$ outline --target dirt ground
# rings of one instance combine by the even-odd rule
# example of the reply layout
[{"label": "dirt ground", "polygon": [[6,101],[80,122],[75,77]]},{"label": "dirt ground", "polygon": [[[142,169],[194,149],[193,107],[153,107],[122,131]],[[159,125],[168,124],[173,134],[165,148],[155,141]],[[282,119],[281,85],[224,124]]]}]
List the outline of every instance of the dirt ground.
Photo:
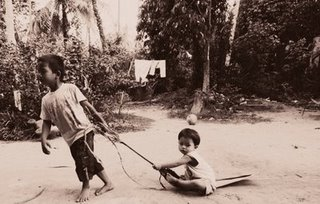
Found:
[{"label": "dirt ground", "polygon": [[[205,197],[200,197],[191,193],[176,191],[163,182],[170,190],[155,190],[150,188],[162,189],[158,179],[159,173],[152,169],[151,165],[122,145],[118,145],[119,149],[123,158],[123,164],[129,175],[140,184],[133,183],[124,173],[116,151],[109,141],[100,136],[96,136],[95,151],[102,160],[108,174],[114,183],[115,189],[98,197],[94,196],[94,190],[103,185],[96,176],[91,183],[91,195],[89,203],[125,204],[130,203],[135,204],[180,203],[188,204],[197,203],[206,204],[221,203],[225,204],[240,203],[315,203],[320,203],[320,112],[305,112],[302,117],[301,110],[294,108],[287,108],[281,112],[261,112],[256,114],[272,121],[253,124],[244,122],[238,123],[221,123],[200,121],[194,126],[189,126],[183,119],[171,119],[167,117],[167,112],[159,107],[147,107],[143,109],[129,110],[134,114],[150,118],[154,120],[151,127],[145,131],[121,134],[121,139],[153,162],[162,162],[182,156],[177,147],[177,135],[180,130],[187,127],[193,128],[199,132],[202,139],[199,148],[200,154],[212,165],[218,178],[248,174],[253,174],[249,180],[240,184],[219,189],[212,195]],[[39,142],[0,142],[1,181],[0,190],[0,203],[74,203],[81,186],[75,174],[73,161],[68,148],[62,138],[58,138],[50,142],[55,148],[49,156],[42,154]],[[183,169],[178,167],[177,171],[182,173]]]}]

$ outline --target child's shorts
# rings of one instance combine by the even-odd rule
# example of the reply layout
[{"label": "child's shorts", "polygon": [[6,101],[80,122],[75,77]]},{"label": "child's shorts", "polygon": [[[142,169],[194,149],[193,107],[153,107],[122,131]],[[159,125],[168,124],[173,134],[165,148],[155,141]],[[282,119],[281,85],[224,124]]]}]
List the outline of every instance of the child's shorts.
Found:
[{"label": "child's shorts", "polygon": [[86,141],[91,150],[91,151],[88,148],[84,141],[85,137],[82,137],[75,141],[70,147],[71,153],[75,161],[76,168],[76,172],[80,181],[84,181],[91,180],[93,176],[94,175],[104,170],[100,160],[94,155],[90,152],[94,150],[94,142],[93,140],[94,136],[94,132],[92,131],[86,135]]}]

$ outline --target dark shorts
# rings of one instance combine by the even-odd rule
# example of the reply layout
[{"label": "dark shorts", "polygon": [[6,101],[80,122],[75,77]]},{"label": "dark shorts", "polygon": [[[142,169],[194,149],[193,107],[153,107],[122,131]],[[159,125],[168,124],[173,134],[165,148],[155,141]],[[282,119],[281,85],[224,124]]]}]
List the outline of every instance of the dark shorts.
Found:
[{"label": "dark shorts", "polygon": [[[85,137],[82,137],[74,142],[70,147],[71,153],[75,161],[76,168],[76,172],[80,181],[82,181],[91,180],[93,176],[94,175],[104,170],[100,160],[93,155],[88,148],[84,141]],[[94,149],[94,142],[93,140],[94,136],[94,132],[92,131],[86,135],[86,141],[93,153]]]}]

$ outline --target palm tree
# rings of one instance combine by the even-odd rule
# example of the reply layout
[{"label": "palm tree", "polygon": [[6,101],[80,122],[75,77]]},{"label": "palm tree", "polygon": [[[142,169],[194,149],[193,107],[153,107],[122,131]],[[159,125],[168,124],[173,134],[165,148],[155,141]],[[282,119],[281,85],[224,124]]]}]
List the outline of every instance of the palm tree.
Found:
[{"label": "palm tree", "polygon": [[[68,13],[79,13],[87,18],[90,15],[86,15],[89,13],[88,8],[82,6],[78,6],[80,5],[79,1],[71,0],[50,0],[45,7],[37,11],[33,20],[32,19],[32,24],[30,32],[37,35],[41,33],[51,34],[56,35],[62,34],[64,38],[68,38],[69,24],[68,17]],[[82,2],[86,2],[88,0],[82,0]],[[62,16],[59,14],[62,13]]]},{"label": "palm tree", "polygon": [[98,11],[97,2],[96,0],[92,0],[92,4],[95,18],[97,23],[98,28],[101,41],[102,45],[102,47],[103,53],[106,49],[106,40],[103,29],[101,16],[100,15]]},{"label": "palm tree", "polygon": [[[97,1],[95,0],[60,0],[51,0],[46,6],[38,11],[37,12],[32,22],[31,33],[38,35],[42,33],[45,33],[49,35],[55,34],[56,36],[62,33],[64,38],[67,39],[68,35],[69,28],[68,13],[71,13],[79,19],[82,19],[85,23],[87,27],[86,30],[88,37],[90,39],[90,29],[91,24],[94,15],[98,28],[103,51],[107,50],[106,49],[106,40],[103,29],[101,16],[98,11]],[[61,22],[59,15],[62,12]],[[90,40],[88,39],[88,45],[90,45]],[[80,27],[80,23],[78,26]]]}]

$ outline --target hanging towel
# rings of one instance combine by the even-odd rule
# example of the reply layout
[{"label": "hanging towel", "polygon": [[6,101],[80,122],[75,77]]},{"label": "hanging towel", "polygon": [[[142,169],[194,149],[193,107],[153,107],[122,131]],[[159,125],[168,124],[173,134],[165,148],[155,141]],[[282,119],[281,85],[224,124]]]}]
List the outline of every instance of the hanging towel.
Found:
[{"label": "hanging towel", "polygon": [[142,83],[148,81],[146,77],[148,74],[150,69],[150,65],[151,65],[149,60],[135,60],[135,78],[137,82],[141,82]]}]

